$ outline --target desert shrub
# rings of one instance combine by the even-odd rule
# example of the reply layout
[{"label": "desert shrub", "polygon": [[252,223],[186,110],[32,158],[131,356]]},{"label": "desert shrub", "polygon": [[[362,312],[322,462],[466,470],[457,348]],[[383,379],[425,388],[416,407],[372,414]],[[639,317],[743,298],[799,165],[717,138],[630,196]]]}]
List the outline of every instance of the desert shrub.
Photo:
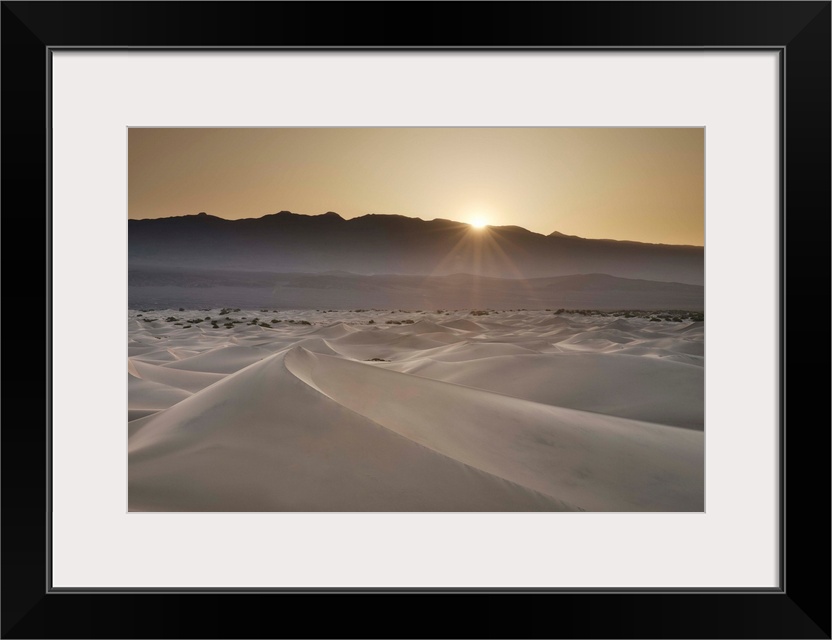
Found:
[{"label": "desert shrub", "polygon": [[474,310],[470,312],[470,315],[475,316],[485,316],[490,315],[490,311],[478,310]]},{"label": "desert shrub", "polygon": [[389,360],[381,359],[383,358],[373,357],[375,358],[368,359],[365,361],[372,362],[389,362]]},{"label": "desert shrub", "polygon": [[167,318],[164,320],[167,322],[175,322],[179,319],[178,318],[171,316]]},{"label": "desert shrub", "polygon": [[185,311],[185,309],[181,307],[179,309],[180,313],[181,312]]},{"label": "desert shrub", "polygon": [[240,308],[236,308],[235,307],[234,312],[240,312],[241,310]]},{"label": "desert shrub", "polygon": [[279,319],[272,319],[271,322],[273,324],[278,323],[280,323],[283,322]]},{"label": "desert shrub", "polygon": [[140,313],[141,314],[137,314],[137,317],[141,317],[144,315]]},{"label": "desert shrub", "polygon": [[312,323],[308,321],[304,320],[300,320],[299,322],[298,320],[298,324],[305,325],[311,325]]},{"label": "desert shrub", "polygon": [[196,324],[203,322],[204,321],[200,318],[196,318],[189,321],[190,322]]},{"label": "desert shrub", "polygon": [[234,323],[233,322],[232,322],[225,323],[224,327],[230,329],[234,327]]},{"label": "desert shrub", "polygon": [[179,322],[175,322],[174,325],[177,326],[182,326],[183,323]]},{"label": "desert shrub", "polygon": [[406,319],[400,322],[403,324],[414,324],[415,321],[412,319]]},{"label": "desert shrub", "polygon": [[651,317],[650,320],[652,322],[661,322],[661,319],[656,317]]},{"label": "desert shrub", "polygon": [[222,308],[219,313],[219,315],[228,315],[231,311],[231,309],[227,308]]},{"label": "desert shrub", "polygon": [[372,319],[371,318],[368,322],[368,324],[375,324],[375,321]]}]

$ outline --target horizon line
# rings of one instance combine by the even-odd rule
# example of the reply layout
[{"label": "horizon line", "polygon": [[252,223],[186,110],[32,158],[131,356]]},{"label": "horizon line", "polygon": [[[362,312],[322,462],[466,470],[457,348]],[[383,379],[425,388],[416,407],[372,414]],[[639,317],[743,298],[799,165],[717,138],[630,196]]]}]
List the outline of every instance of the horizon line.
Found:
[{"label": "horizon line", "polygon": [[[257,220],[281,214],[288,214],[306,217],[320,217],[333,214],[345,222],[370,216],[380,216],[399,217],[426,222],[430,222],[438,220],[450,222],[471,227],[470,223],[438,217],[428,219],[396,213],[381,213],[371,212],[349,218],[345,218],[339,213],[333,210],[329,210],[318,214],[300,213],[287,210],[281,210],[271,213],[267,213],[260,216],[256,216],[237,218],[230,218],[202,211],[196,213],[148,218],[132,218],[128,216],[128,222],[133,221],[167,220],[171,219],[207,216],[230,222],[249,220]],[[543,237],[558,237],[600,241],[637,243],[658,246],[691,247],[704,249],[704,245],[667,243],[663,242],[650,242],[639,240],[608,238],[594,238],[569,234],[564,234],[556,230],[548,234],[539,233],[518,225],[495,225],[485,224],[484,229],[492,228],[496,229],[512,227],[522,229],[529,233]]]}]

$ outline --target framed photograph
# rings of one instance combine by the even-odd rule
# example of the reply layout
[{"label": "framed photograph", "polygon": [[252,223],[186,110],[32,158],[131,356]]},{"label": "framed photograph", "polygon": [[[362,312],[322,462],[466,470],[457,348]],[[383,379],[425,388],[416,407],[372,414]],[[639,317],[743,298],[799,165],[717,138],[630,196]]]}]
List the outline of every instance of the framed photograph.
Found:
[{"label": "framed photograph", "polygon": [[[830,177],[830,3],[667,3],[4,3],[2,7],[4,196],[7,248],[6,424],[3,430],[3,637],[204,637],[436,635],[435,625],[411,610],[427,594],[468,635],[606,637],[830,637],[829,431],[815,418],[828,388],[809,374],[813,318],[828,308]],[[406,632],[345,623],[358,597],[377,595],[409,615]],[[272,611],[303,594],[337,610],[322,621],[276,620]],[[499,596],[505,615],[478,616],[484,601]],[[543,622],[540,603],[559,613]]]}]

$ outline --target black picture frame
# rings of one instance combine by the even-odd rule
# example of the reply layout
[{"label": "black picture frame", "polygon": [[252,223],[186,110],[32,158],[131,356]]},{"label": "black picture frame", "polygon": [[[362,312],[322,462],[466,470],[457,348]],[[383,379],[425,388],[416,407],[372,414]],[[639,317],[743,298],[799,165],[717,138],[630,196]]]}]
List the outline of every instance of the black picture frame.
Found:
[{"label": "black picture frame", "polygon": [[[829,378],[809,373],[819,354],[799,344],[811,313],[826,333],[830,301],[830,2],[744,2],[326,3],[264,2],[2,2],[2,126],[3,296],[8,320],[3,362],[2,495],[2,638],[233,637],[432,637],[436,636],[620,638],[830,638],[830,479]],[[51,379],[50,198],[49,96],[51,51],[69,47],[93,49],[156,48],[210,49],[214,48],[447,49],[605,48],[616,49],[772,50],[779,52],[781,79],[781,342],[780,587],[772,589],[576,590],[245,590],[215,589],[157,592],[153,590],[56,590],[51,587],[48,542],[51,501],[49,443]],[[31,339],[24,345],[13,337],[23,324]],[[394,629],[379,621],[399,620]]]}]

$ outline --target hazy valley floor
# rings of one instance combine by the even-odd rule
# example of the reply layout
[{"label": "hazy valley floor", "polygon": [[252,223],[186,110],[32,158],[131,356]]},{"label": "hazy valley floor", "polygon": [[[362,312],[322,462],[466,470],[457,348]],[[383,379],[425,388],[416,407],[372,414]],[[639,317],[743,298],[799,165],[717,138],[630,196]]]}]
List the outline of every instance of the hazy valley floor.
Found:
[{"label": "hazy valley floor", "polygon": [[467,311],[325,311],[174,310],[128,312],[129,508],[133,511],[701,511],[704,507],[704,322],[555,313],[548,311],[502,311],[476,316]]}]

